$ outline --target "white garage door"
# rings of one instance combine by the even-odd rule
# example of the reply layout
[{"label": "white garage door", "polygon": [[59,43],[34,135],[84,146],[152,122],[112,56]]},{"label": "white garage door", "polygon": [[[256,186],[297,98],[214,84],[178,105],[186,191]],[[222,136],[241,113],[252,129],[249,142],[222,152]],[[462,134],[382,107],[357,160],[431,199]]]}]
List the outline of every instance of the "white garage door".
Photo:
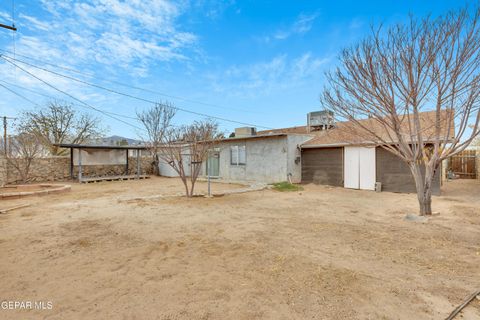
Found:
[{"label": "white garage door", "polygon": [[376,177],[375,174],[376,170],[375,157],[375,148],[359,147],[345,147],[344,158],[344,187],[348,188],[370,190],[374,190]]}]

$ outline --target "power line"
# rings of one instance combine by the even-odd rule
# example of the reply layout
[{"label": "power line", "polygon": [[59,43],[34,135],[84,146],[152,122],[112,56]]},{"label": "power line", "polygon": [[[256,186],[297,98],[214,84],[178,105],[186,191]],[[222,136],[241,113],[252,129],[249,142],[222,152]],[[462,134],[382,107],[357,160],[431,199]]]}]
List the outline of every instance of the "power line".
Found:
[{"label": "power line", "polygon": [[[62,66],[35,58],[20,54],[17,53],[16,55],[30,60],[39,62],[57,68],[89,77],[94,77],[103,81],[122,86],[128,88],[142,91],[178,100],[186,102],[193,103],[216,108],[221,109],[229,109],[233,111],[245,112],[256,113],[249,110],[227,107],[216,104],[209,103],[187,98],[182,97],[174,95],[168,94],[154,90],[131,85],[123,83],[118,81],[102,78],[98,78],[94,73],[90,73],[79,71],[75,69]],[[0,49],[2,51],[10,54],[13,53],[7,50]],[[24,63],[26,62],[16,59],[19,61]]]},{"label": "power line", "polygon": [[[141,101],[154,104],[157,102],[152,100],[143,98],[126,93],[121,92],[113,89],[108,88],[95,84],[76,78],[66,75],[38,66],[32,64],[21,60],[15,59],[17,61],[32,67],[73,81],[74,81],[103,90],[120,95]],[[244,125],[249,126],[257,127],[267,129],[274,129],[269,127],[238,121],[216,116],[209,115],[204,113],[197,112],[175,106],[172,106],[173,109],[184,112],[208,118],[216,119],[222,121]],[[13,65],[18,67],[18,65],[12,62],[10,57],[0,54],[0,58],[8,62]]]},{"label": "power line", "polygon": [[23,90],[39,95],[50,99],[55,99],[63,101],[68,101],[62,99],[47,95],[34,90],[29,89],[22,86],[17,85],[7,81],[0,79],[0,83],[1,82],[10,86],[16,87]]},{"label": "power line", "polygon": [[27,98],[21,94],[13,90],[2,84],[0,84],[0,86],[17,96],[27,101],[36,106],[40,106],[38,104]]},{"label": "power line", "polygon": [[[2,82],[10,86],[13,86],[23,90],[29,91],[29,92],[43,96],[52,100],[61,101],[71,104],[74,106],[78,106],[83,107],[83,106],[64,99],[44,94],[35,90],[32,90],[19,85],[14,84],[10,82],[0,79],[0,82]],[[117,113],[114,112],[104,111],[105,112],[115,116],[117,116],[134,120],[141,122],[140,118]],[[4,85],[0,84],[0,86],[1,86],[13,93],[25,99],[25,97],[15,92],[15,93]],[[5,117],[8,119],[16,119],[18,118],[9,117]],[[33,104],[35,103],[27,99],[27,101],[28,101]],[[172,127],[176,127],[175,125],[171,125]],[[38,106],[40,105],[36,104],[34,105]]]},{"label": "power line", "polygon": [[6,61],[14,66],[15,66],[32,77],[40,81],[46,85],[57,91],[58,91],[68,96],[72,99],[80,103],[88,108],[92,109],[105,115],[111,118],[121,122],[127,125],[143,131],[146,129],[142,128],[141,128],[123,120],[119,119],[100,109],[96,108],[85,102],[66,92],[58,88],[37,76],[26,70],[20,66],[13,62],[7,59],[0,55],[0,57],[4,59]]},{"label": "power line", "polygon": [[[53,100],[61,101],[72,104],[72,102],[64,99],[52,96],[30,89],[14,84],[11,83],[4,80],[0,79],[0,82],[6,83],[7,84],[30,92],[50,99]],[[126,115],[108,111],[103,111],[110,114],[116,116],[122,117],[139,121],[140,120],[139,118]],[[2,86],[1,83],[0,86]],[[78,104],[73,104],[76,105]]]}]

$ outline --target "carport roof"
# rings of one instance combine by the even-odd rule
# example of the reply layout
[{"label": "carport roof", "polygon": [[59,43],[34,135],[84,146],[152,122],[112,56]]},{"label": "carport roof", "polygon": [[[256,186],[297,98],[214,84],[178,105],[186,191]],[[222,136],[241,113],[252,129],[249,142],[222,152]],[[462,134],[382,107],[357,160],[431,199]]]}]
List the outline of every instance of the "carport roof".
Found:
[{"label": "carport roof", "polygon": [[146,150],[147,148],[146,146],[142,146],[138,145],[135,146],[131,145],[122,146],[108,145],[99,145],[77,144],[65,144],[61,143],[63,144],[54,144],[54,145],[62,148],[79,149],[93,149],[114,150]]}]

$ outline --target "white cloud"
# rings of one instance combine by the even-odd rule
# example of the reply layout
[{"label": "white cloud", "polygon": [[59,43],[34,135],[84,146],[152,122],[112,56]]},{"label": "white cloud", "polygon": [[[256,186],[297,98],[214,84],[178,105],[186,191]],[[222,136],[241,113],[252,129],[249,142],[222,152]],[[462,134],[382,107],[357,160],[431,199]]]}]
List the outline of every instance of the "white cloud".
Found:
[{"label": "white cloud", "polygon": [[1,23],[8,24],[12,19],[12,18],[11,14],[9,14],[4,11],[1,11],[0,9],[0,18],[4,20],[6,20]]},{"label": "white cloud", "polygon": [[240,66],[233,66],[220,73],[210,75],[213,89],[217,92],[235,96],[246,96],[253,97],[259,95],[267,95],[273,92],[278,92],[299,87],[321,75],[322,68],[332,59],[326,58],[315,57],[309,52],[290,60],[287,55],[279,55],[273,58],[269,61],[253,64]]},{"label": "white cloud", "polygon": [[304,34],[311,30],[314,22],[318,16],[318,12],[313,14],[302,14],[298,16],[296,20],[292,25],[287,28],[279,30],[273,34],[273,38],[279,40],[283,40],[288,38],[293,35]]},{"label": "white cloud", "polygon": [[356,29],[362,28],[364,25],[364,21],[362,19],[358,18],[353,18],[349,25],[349,28],[353,30]]},{"label": "white cloud", "polygon": [[236,6],[236,0],[224,0],[220,1],[216,0],[198,0],[190,2],[192,6],[202,11],[203,15],[211,20],[215,20],[221,17],[226,11],[230,9],[237,13],[239,9]]},{"label": "white cloud", "polygon": [[[150,65],[159,61],[166,62],[187,61],[189,53],[197,51],[197,39],[195,34],[180,29],[176,22],[185,9],[180,1],[160,0],[132,0],[128,1],[112,0],[85,0],[81,1],[63,0],[42,0],[43,10],[33,17],[26,9],[18,16],[19,28],[15,44],[16,53],[78,70],[87,71],[116,73],[118,69],[122,69],[131,75],[140,77],[147,76]],[[90,88],[73,81],[18,64],[50,83],[80,99],[91,99],[92,104],[98,103],[100,95],[95,94],[96,89]],[[0,73],[4,78],[19,85],[45,92],[54,96],[62,97],[62,94],[48,87],[28,75],[4,62],[0,61]],[[10,17],[7,13],[0,11],[0,18]],[[13,46],[4,49],[13,52]]]},{"label": "white cloud", "polygon": [[[49,30],[49,26],[47,23],[43,22],[36,18],[28,15],[22,14],[20,14],[19,17],[21,24],[19,27],[23,26],[27,28],[36,30],[47,31]],[[24,23],[23,19],[24,20],[26,21]]]},{"label": "white cloud", "polygon": [[20,21],[24,21],[23,25],[32,31],[26,36],[24,32],[18,35],[16,48],[17,52],[28,55],[33,52],[56,62],[59,58],[65,63],[72,65],[87,65],[97,62],[113,66],[119,66],[128,70],[135,70],[139,66],[146,66],[155,61],[175,61],[187,59],[186,51],[195,50],[197,39],[195,34],[179,29],[176,22],[184,9],[180,3],[167,0],[133,0],[129,1],[111,0],[85,0],[80,2],[68,0],[44,0],[42,4],[46,14],[45,20],[48,24],[38,17],[33,17],[23,13],[19,17]]}]

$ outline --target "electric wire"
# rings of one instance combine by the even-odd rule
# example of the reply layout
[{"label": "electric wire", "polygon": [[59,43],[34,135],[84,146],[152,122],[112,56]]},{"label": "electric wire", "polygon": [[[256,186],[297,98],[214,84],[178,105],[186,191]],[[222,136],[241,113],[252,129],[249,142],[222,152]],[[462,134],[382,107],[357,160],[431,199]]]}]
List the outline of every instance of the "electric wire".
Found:
[{"label": "electric wire", "polygon": [[106,116],[123,123],[134,128],[138,130],[144,131],[146,130],[116,117],[103,110],[97,108],[89,104],[62,90],[53,85],[39,77],[13,62],[7,59],[6,59],[2,56],[0,56],[2,58],[9,63],[15,66],[22,71],[28,74],[32,77],[38,80],[53,89],[65,95],[78,102],[82,105],[105,115]]},{"label": "electric wire", "polygon": [[[42,96],[51,100],[64,102],[67,103],[71,104],[75,106],[79,106],[77,105],[79,104],[73,103],[71,101],[56,97],[39,92],[16,84],[11,83],[7,81],[0,79],[0,82],[2,82],[7,85],[16,87],[22,90],[23,90]],[[113,112],[104,110],[103,111],[112,115],[121,117],[134,120],[140,121],[141,120],[137,117],[130,116]],[[37,103],[36,106],[40,106]]]},{"label": "electric wire", "polygon": [[[44,68],[30,63],[22,60],[16,59],[15,61],[22,63],[29,66],[64,78],[109,92],[119,95],[131,98],[137,100],[153,104],[158,103],[152,100],[132,95],[132,94],[125,93],[112,89],[96,84],[92,83],[70,76],[59,73],[55,71]],[[207,118],[215,119],[221,121],[239,124],[249,126],[262,128],[267,129],[272,129],[272,128],[260,125],[253,124],[230,119],[222,117],[214,116],[207,114],[199,112],[189,110],[181,107],[175,106],[171,106],[172,108],[183,112],[188,113]],[[11,62],[12,58],[7,56],[3,54],[0,54],[0,58],[18,67],[17,63]]]},{"label": "electric wire", "polygon": [[13,94],[36,106],[40,106],[37,103],[29,99],[15,91],[0,83],[1,88],[2,87]]},{"label": "electric wire", "polygon": [[[259,113],[244,109],[221,106],[221,105],[209,103],[197,100],[186,98],[175,95],[168,94],[154,90],[140,87],[128,84],[113,80],[102,78],[100,78],[93,73],[86,72],[77,70],[72,68],[62,66],[25,55],[17,53],[17,57],[18,56],[47,65],[60,69],[71,72],[88,77],[94,77],[99,80],[128,88],[155,94],[169,98],[191,103],[193,103],[225,110],[240,111],[238,112]],[[9,50],[0,49],[0,51],[11,54],[13,52],[7,51]],[[25,62],[19,60],[16,61]],[[7,55],[4,56],[8,57]]]}]

